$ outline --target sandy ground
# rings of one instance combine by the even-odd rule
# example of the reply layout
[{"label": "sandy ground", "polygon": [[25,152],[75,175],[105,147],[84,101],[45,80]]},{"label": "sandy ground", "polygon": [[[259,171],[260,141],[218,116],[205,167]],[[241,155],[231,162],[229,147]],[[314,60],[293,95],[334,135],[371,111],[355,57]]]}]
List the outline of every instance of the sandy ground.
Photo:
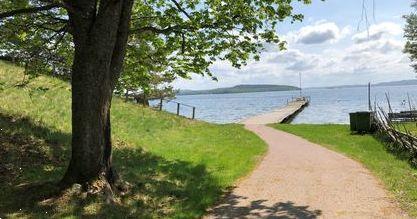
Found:
[{"label": "sandy ground", "polygon": [[245,127],[259,135],[269,146],[268,152],[258,167],[253,171],[251,175],[241,181],[233,191],[218,205],[213,208],[205,218],[407,218],[406,214],[399,209],[375,177],[359,163],[337,153],[293,135],[277,130],[262,124],[256,124],[255,120],[249,120]]}]

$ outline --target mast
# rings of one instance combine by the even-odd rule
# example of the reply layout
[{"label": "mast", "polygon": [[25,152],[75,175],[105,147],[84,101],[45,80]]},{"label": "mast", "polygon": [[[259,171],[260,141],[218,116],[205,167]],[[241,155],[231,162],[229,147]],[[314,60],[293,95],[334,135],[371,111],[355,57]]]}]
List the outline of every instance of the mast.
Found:
[{"label": "mast", "polygon": [[302,88],[301,75],[301,71],[299,74],[299,86],[300,90],[299,88],[300,98],[302,95]]},{"label": "mast", "polygon": [[[372,111],[371,98],[371,84],[369,81],[368,86],[368,107],[369,111]],[[376,110],[375,108],[374,110]]]}]

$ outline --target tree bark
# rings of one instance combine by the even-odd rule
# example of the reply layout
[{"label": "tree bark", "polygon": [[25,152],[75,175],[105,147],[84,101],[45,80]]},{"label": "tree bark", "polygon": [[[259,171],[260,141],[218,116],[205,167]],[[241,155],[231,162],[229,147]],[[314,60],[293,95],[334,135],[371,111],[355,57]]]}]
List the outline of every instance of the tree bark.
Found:
[{"label": "tree bark", "polygon": [[63,185],[70,185],[74,183],[85,184],[104,176],[111,185],[118,179],[112,166],[112,150],[110,117],[111,101],[115,83],[121,72],[127,41],[133,0],[72,0],[68,1],[69,15],[75,49],[72,71],[72,152],[70,163],[66,173],[62,181]]}]

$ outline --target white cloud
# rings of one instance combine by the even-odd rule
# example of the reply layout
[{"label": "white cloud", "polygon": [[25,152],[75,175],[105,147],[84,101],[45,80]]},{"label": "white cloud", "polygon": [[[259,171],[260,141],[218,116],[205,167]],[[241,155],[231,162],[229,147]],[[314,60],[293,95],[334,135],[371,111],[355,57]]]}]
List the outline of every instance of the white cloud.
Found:
[{"label": "white cloud", "polygon": [[291,49],[286,51],[280,52],[274,56],[269,59],[268,62],[272,64],[284,65],[285,69],[295,71],[301,71],[309,69],[315,68],[319,61],[317,57],[313,55],[311,55],[305,54],[298,50]]},{"label": "white cloud", "polygon": [[384,36],[396,36],[400,35],[404,32],[403,31],[402,27],[398,24],[391,22],[384,22],[382,23],[369,26],[369,30],[364,31],[360,33],[354,35],[352,38],[355,42],[356,43],[364,43],[364,42],[380,40]]},{"label": "white cloud", "polygon": [[392,52],[400,52],[404,46],[403,43],[397,40],[389,39],[379,39],[381,40],[373,41],[369,41],[365,43],[357,44],[354,45],[349,48],[347,52],[352,53],[363,53],[367,52],[372,53],[387,53],[385,54]]},{"label": "white cloud", "polygon": [[312,25],[307,26],[303,27],[295,33],[291,34],[295,42],[303,44],[321,44],[327,42],[332,42],[332,43],[336,42],[351,32],[351,27],[346,27],[341,30],[334,22],[320,21]]},{"label": "white cloud", "polygon": [[[302,71],[305,86],[325,86],[345,84],[362,84],[370,81],[375,82],[406,79],[415,76],[406,55],[402,53],[404,42],[401,38],[402,30],[399,24],[387,22],[377,24],[370,27],[370,38],[367,37],[367,33],[363,32],[352,35],[352,28],[348,26],[341,28],[332,22],[322,21],[285,34],[285,39],[289,42],[287,51],[279,51],[275,45],[265,45],[267,49],[261,55],[261,61],[253,62],[239,70],[232,67],[225,62],[216,62],[211,68],[219,79],[219,83],[212,82],[208,79],[199,79],[180,84],[181,88],[204,89],[215,87],[233,86],[237,84],[260,83],[296,85],[298,80],[297,74]],[[331,45],[323,43],[330,41]],[[306,42],[310,46],[305,46]],[[341,41],[342,37],[346,39]]]}]

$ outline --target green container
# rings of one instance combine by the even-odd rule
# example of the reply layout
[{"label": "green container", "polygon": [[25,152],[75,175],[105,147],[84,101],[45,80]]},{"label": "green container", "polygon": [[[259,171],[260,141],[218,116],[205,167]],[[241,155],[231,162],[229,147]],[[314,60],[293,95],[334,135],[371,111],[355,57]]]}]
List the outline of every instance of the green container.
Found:
[{"label": "green container", "polygon": [[374,124],[373,120],[374,116],[374,112],[369,112],[363,111],[365,112],[360,112],[350,113],[350,127],[351,131],[361,133],[370,133],[374,131]]},{"label": "green container", "polygon": [[357,131],[356,122],[357,124],[356,120],[357,122],[357,113],[349,113],[350,119],[350,130],[353,132]]}]

